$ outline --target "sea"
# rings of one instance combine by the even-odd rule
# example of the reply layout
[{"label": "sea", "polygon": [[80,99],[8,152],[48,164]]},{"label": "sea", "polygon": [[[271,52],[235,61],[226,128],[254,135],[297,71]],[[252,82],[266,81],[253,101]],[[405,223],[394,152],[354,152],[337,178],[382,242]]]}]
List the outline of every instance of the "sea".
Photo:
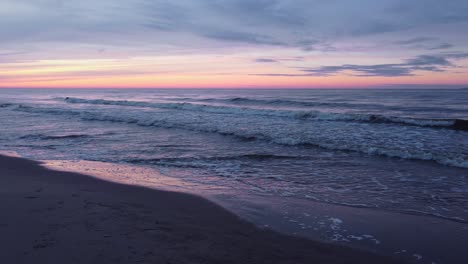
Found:
[{"label": "sea", "polygon": [[246,192],[268,199],[280,199],[292,198],[322,204],[381,211],[407,215],[420,215],[464,224],[468,224],[468,89],[462,89],[228,89],[0,89],[0,150],[13,151],[24,157],[37,160],[82,160],[150,167],[169,177],[210,186],[221,186],[235,191]]}]

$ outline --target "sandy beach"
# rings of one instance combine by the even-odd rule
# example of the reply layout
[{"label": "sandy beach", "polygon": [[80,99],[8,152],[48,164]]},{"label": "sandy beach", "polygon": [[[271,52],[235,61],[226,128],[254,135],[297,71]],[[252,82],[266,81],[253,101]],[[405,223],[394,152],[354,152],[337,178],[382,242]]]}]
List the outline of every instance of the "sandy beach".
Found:
[{"label": "sandy beach", "polygon": [[392,259],[350,249],[287,236],[264,230],[260,230],[213,203],[193,195],[155,190],[107,182],[84,175],[49,170],[42,167],[36,162],[19,158],[0,156],[0,209],[3,213],[0,222],[1,238],[0,260],[4,263],[396,263]]}]

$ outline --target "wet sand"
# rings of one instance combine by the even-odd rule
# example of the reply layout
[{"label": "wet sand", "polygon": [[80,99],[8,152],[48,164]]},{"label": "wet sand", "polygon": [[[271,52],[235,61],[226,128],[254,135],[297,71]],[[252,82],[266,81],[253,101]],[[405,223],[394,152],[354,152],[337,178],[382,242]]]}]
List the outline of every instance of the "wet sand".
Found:
[{"label": "wet sand", "polygon": [[468,244],[468,224],[424,215],[410,214],[366,208],[359,208],[315,202],[291,197],[269,197],[265,199],[260,199],[256,197],[229,196],[223,195],[213,200],[251,222],[279,232],[303,237],[318,241],[330,242],[362,249],[396,257],[409,263],[428,264],[457,264],[467,263],[468,255],[466,248]]},{"label": "wet sand", "polygon": [[236,216],[217,205],[197,196],[108,182],[81,174],[49,170],[42,167],[36,162],[19,158],[0,156],[0,209],[2,213],[0,220],[0,262],[5,263],[398,263],[394,259],[352,249],[279,234],[272,231],[258,229],[254,225],[241,220]]},{"label": "wet sand", "polygon": [[465,222],[409,212],[402,212],[372,208],[346,206],[291,197],[264,195],[245,189],[233,188],[227,185],[218,185],[213,181],[206,181],[195,180],[191,177],[170,177],[163,174],[161,170],[150,167],[90,161],[75,161],[43,160],[42,165],[53,170],[66,171],[90,175],[99,179],[129,185],[136,185],[153,189],[189,193],[203,197],[218,204],[260,228],[273,230],[284,234],[303,237],[315,241],[342,245],[393,257],[412,263],[424,264],[465,263],[468,256],[466,249],[468,242],[468,226]]}]

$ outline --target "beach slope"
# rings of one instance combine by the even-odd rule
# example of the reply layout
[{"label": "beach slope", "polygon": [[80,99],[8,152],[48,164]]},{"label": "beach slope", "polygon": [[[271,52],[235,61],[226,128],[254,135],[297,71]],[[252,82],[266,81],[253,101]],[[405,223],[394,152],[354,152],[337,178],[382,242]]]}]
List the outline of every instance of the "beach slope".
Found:
[{"label": "beach slope", "polygon": [[267,230],[261,230],[237,217],[219,206],[202,198],[187,194],[162,191],[108,182],[84,175],[45,169],[37,162],[19,158],[0,156],[0,263],[189,263],[396,263],[392,259],[364,252],[283,235]]}]

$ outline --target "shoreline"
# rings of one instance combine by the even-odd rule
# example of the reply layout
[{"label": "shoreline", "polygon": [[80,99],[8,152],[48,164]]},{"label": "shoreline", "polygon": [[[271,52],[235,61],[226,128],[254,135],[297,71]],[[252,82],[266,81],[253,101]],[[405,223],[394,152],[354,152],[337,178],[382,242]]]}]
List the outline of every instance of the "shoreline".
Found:
[{"label": "shoreline", "polygon": [[330,203],[326,203],[293,197],[263,195],[247,190],[232,188],[211,183],[202,183],[198,180],[194,182],[189,179],[167,176],[157,169],[145,166],[89,161],[47,161],[41,161],[46,168],[61,171],[66,171],[85,174],[107,181],[131,185],[135,185],[154,189],[188,193],[208,199],[261,229],[266,229],[288,235],[299,236],[314,241],[342,245],[362,250],[395,257],[411,263],[429,264],[458,263],[468,258],[468,254],[463,245],[468,244],[468,227],[466,223],[422,214],[413,214],[400,211],[393,211],[376,208],[353,207]]},{"label": "shoreline", "polygon": [[285,235],[268,230],[260,229],[214,203],[195,195],[157,190],[105,181],[87,175],[46,169],[37,162],[20,158],[0,156],[1,209],[4,214],[0,223],[0,229],[2,233],[0,259],[6,263],[172,263],[401,263],[395,259],[341,246],[328,244]]}]

